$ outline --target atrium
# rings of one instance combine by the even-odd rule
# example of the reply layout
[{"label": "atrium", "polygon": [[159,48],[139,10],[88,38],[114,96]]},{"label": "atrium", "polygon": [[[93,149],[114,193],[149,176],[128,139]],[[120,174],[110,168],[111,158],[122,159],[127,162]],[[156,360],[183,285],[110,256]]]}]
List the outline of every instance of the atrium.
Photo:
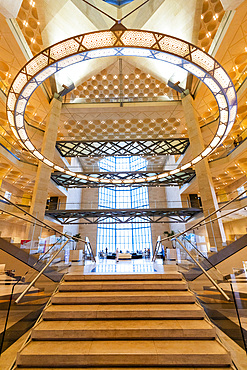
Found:
[{"label": "atrium", "polygon": [[[247,0],[7,0],[0,0],[0,255],[5,271],[14,271],[12,278],[23,275],[26,269],[13,258],[24,252],[31,258],[49,253],[51,245],[64,246],[62,259],[57,262],[84,264],[87,251],[94,262],[100,263],[90,272],[111,273],[157,272],[152,263],[163,264],[165,259],[174,262],[172,255],[176,249],[175,265],[184,259],[183,241],[185,236],[189,252],[196,246],[196,257],[214,259],[219,263],[228,258],[228,262],[222,267],[224,276],[230,275],[234,269],[240,273],[247,272],[247,252],[243,250],[247,228],[247,177]],[[191,268],[186,258],[179,271],[190,277]],[[119,268],[115,266],[116,253],[120,258]],[[233,259],[232,250],[241,254]],[[246,287],[241,293],[246,297]]]}]

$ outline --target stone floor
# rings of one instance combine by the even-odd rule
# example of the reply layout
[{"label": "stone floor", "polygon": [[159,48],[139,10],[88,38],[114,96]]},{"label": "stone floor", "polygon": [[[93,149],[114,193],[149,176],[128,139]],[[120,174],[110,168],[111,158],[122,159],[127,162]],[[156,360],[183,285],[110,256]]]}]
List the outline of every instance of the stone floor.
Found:
[{"label": "stone floor", "polygon": [[[119,260],[118,264],[115,260],[103,259],[96,259],[97,262],[94,264],[86,264],[84,271],[85,274],[93,273],[100,274],[105,274],[132,273],[130,274],[137,273],[135,274],[144,273],[164,273],[164,267],[161,260],[156,261],[158,262],[152,263],[149,259]],[[171,264],[172,268],[176,269],[176,265]],[[75,268],[75,263],[71,269]]]}]

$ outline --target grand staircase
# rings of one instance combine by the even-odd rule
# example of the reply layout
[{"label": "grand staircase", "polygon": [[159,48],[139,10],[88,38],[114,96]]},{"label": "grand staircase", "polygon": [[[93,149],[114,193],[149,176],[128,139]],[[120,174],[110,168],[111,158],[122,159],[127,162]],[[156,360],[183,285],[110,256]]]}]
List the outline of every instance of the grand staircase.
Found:
[{"label": "grand staircase", "polygon": [[189,368],[194,370],[208,367],[215,369],[228,369],[231,365],[231,360],[228,352],[215,337],[215,328],[204,316],[204,311],[195,301],[195,296],[187,289],[187,285],[178,272],[170,272],[162,274],[84,275],[76,273],[66,275],[65,280],[60,286],[59,290],[52,298],[51,305],[46,308],[43,313],[43,319],[33,329],[31,339],[17,355],[17,368],[27,369],[52,368],[59,369],[63,368],[70,369],[76,368],[119,369],[128,368],[132,370],[143,368],[154,370],[160,368],[178,369]]}]

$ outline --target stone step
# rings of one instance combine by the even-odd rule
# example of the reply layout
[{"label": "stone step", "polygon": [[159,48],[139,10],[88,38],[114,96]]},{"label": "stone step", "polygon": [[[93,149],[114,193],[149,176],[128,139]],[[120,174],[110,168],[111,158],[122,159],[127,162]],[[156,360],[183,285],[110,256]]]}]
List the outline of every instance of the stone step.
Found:
[{"label": "stone step", "polygon": [[205,320],[156,320],[106,320],[74,321],[42,321],[36,326],[32,332],[32,339],[37,340],[90,340],[105,339],[103,340],[127,339],[131,340],[136,339],[187,339],[211,339],[215,338],[215,328]]},{"label": "stone step", "polygon": [[181,280],[182,278],[182,274],[175,271],[173,272],[169,272],[162,274],[109,274],[101,275],[99,274],[85,275],[79,272],[77,273],[70,273],[66,274],[64,280],[67,281],[126,281],[130,280],[134,281],[157,280]]},{"label": "stone step", "polygon": [[231,361],[228,352],[215,340],[145,340],[123,340],[107,341],[103,340],[85,341],[74,341],[32,341],[19,352],[17,358],[17,365],[23,367],[35,367],[36,364],[40,367],[101,367],[101,366],[108,367],[121,367],[133,366],[134,363],[136,367],[159,366],[167,367],[170,366],[194,366],[192,367],[206,366],[221,367],[230,365]]},{"label": "stone step", "polygon": [[52,304],[86,304],[109,303],[113,304],[136,303],[190,303],[195,302],[195,296],[191,292],[187,291],[160,291],[156,292],[152,291],[141,292],[137,291],[129,292],[124,291],[120,292],[59,292],[53,296],[51,300]]},{"label": "stone step", "polygon": [[169,319],[173,318],[182,319],[186,318],[195,319],[202,319],[205,315],[204,310],[199,305],[194,303],[186,304],[172,304],[167,303],[163,304],[112,304],[108,305],[104,304],[96,305],[55,305],[51,305],[43,311],[43,320],[76,320],[99,319],[116,319],[133,318],[131,319],[160,318]]},{"label": "stone step", "polygon": [[77,281],[69,282],[63,282],[59,287],[59,292],[71,291],[75,291],[79,292],[86,291],[92,292],[93,291],[137,291],[137,290],[142,291],[156,291],[160,290],[164,291],[177,290],[187,290],[187,284],[183,281],[164,281],[155,280],[151,281],[122,281],[95,281],[75,282]]}]

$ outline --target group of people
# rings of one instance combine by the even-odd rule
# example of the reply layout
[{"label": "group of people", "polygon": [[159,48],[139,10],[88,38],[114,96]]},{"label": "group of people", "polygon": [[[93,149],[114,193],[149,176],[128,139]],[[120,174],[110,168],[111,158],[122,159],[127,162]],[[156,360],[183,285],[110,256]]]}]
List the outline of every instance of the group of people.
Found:
[{"label": "group of people", "polygon": [[[144,251],[138,251],[135,253],[142,253],[143,257],[146,258],[150,258],[150,248],[145,248]],[[99,257],[102,258],[107,258],[108,253],[108,249],[106,246],[105,251],[105,253],[103,250],[99,252]],[[122,253],[122,250],[119,251],[118,247],[117,249],[116,247],[115,256],[116,254],[115,261],[118,262],[119,262],[119,253]],[[129,251],[126,252],[129,253]]]},{"label": "group of people", "polygon": [[235,147],[236,147],[241,144],[241,143],[243,140],[241,135],[239,134],[238,133],[236,138],[235,138],[233,143]]}]

